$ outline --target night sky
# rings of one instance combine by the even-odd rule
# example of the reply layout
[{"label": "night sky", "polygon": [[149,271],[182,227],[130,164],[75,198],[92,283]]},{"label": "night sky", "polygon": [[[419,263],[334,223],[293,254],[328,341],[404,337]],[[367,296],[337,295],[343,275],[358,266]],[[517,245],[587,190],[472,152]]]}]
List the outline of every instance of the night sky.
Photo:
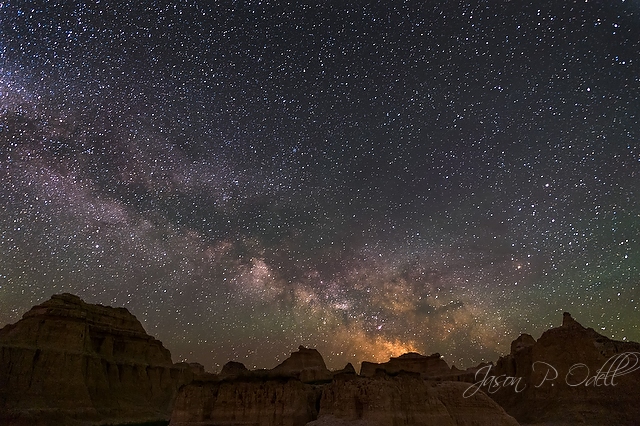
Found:
[{"label": "night sky", "polygon": [[318,349],[331,369],[365,360],[381,362],[405,352],[441,353],[448,363],[465,368],[509,352],[509,343],[524,331],[537,338],[544,330],[561,324],[563,311],[610,338],[640,340],[640,0],[332,2],[206,1],[2,1],[0,8],[0,325],[17,321],[26,310],[56,293],[72,292],[88,302],[128,308],[172,353],[174,361],[198,361],[214,372],[230,359],[254,368],[273,368],[301,344]]}]

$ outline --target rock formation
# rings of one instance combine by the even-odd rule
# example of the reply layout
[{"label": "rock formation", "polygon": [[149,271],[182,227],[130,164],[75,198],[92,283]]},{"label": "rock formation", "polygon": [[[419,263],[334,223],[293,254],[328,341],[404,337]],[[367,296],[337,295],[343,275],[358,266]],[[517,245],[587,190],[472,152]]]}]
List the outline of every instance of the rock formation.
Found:
[{"label": "rock formation", "polygon": [[326,367],[324,360],[318,351],[301,346],[289,358],[271,370],[262,370],[250,371],[242,363],[231,361],[224,365],[219,375],[211,377],[207,380],[198,380],[182,388],[179,393],[171,419],[171,425],[216,424],[249,424],[262,426],[283,425],[303,425],[317,417],[320,389],[310,383],[329,382],[334,375]]},{"label": "rock formation", "polygon": [[299,346],[298,351],[292,353],[290,357],[277,366],[271,371],[277,376],[287,376],[299,378],[303,382],[307,383],[314,382],[330,381],[332,377],[331,372],[327,369],[324,361],[320,353],[315,349],[310,349],[303,346]]},{"label": "rock formation", "polygon": [[175,404],[170,425],[175,426],[200,425],[223,425],[288,426],[304,425],[317,417],[317,401],[320,397],[318,388],[291,377],[273,378],[245,376],[230,380],[195,381],[182,387]]},{"label": "rock formation", "polygon": [[[521,378],[516,392],[515,386],[495,386],[489,394],[521,423],[539,423],[601,425],[605,424],[630,425],[640,423],[640,405],[637,400],[640,393],[640,343],[615,341],[601,335],[591,328],[586,328],[573,319],[570,314],[565,313],[562,326],[548,330],[536,341],[530,335],[522,335],[511,344],[511,354],[499,359],[495,367],[488,371],[482,371],[476,379],[477,383],[486,377],[507,377]],[[487,393],[490,386],[486,385],[481,388]]]},{"label": "rock formation", "polygon": [[169,351],[157,340],[147,334],[137,319],[125,309],[87,304],[75,295],[57,295],[26,313],[21,320],[0,330],[0,424],[9,425],[56,424],[79,424],[84,421],[110,421],[115,422],[156,420],[168,418],[178,387],[193,376],[193,367],[187,365],[173,366]]},{"label": "rock formation", "polygon": [[469,385],[466,383],[459,383],[448,381],[443,381],[436,384],[437,395],[439,399],[448,410],[456,426],[464,426],[503,425],[517,426],[519,423],[512,417],[501,407],[485,394],[481,393],[470,397],[465,396],[465,392]]},{"label": "rock formation", "polygon": [[464,398],[463,394],[468,385],[454,382],[435,382],[422,379],[418,373],[401,373],[392,377],[380,373],[373,378],[357,376],[338,376],[323,389],[318,420],[308,424],[315,426],[327,426],[336,424],[353,425],[390,426],[463,425],[492,426],[503,425],[514,426],[518,424],[512,417],[508,416],[502,408],[481,392],[469,398]]},{"label": "rock formation", "polygon": [[207,374],[201,364],[172,363],[170,354],[159,341],[148,335],[136,318],[125,309],[87,304],[76,296],[63,294],[32,308],[21,320],[0,330],[0,426],[73,426],[165,420],[171,417],[171,426],[212,425],[299,426],[372,425],[415,426],[431,424],[452,425],[517,425],[516,419],[524,424],[584,425],[631,425],[640,422],[640,343],[613,341],[581,325],[565,312],[562,326],[548,330],[537,340],[525,333],[512,342],[510,354],[499,359],[496,365],[484,364],[465,370],[449,367],[439,354],[428,356],[409,353],[382,363],[362,363],[360,376],[350,363],[341,370],[329,372],[318,350],[301,347],[282,363],[271,370],[249,370],[239,362],[228,362],[219,374]]},{"label": "rock formation", "polygon": [[247,369],[245,365],[239,362],[229,361],[223,367],[219,375],[219,379],[233,379],[251,374],[250,370]]},{"label": "rock formation", "polygon": [[436,353],[429,356],[425,356],[417,353],[408,353],[397,357],[392,357],[389,361],[384,363],[362,362],[360,374],[365,377],[373,377],[378,373],[382,372],[386,374],[393,375],[403,372],[410,372],[420,374],[422,378],[431,380],[446,381],[459,381],[472,382],[477,370],[487,364],[481,364],[476,367],[472,367],[465,370],[460,370],[454,366],[450,367],[442,358],[440,354]]},{"label": "rock formation", "polygon": [[[417,373],[398,372],[391,376],[380,369],[372,378],[358,376],[350,363],[344,369],[332,373],[327,370],[321,356],[316,349],[301,348],[273,370],[248,371],[241,363],[232,362],[225,365],[220,375],[209,380],[198,380],[181,388],[171,419],[171,426],[212,425],[241,425],[248,424],[262,426],[282,425],[286,426],[319,425],[368,425],[389,426],[438,424],[449,425],[514,425],[518,424],[499,405],[481,393],[468,398],[462,396],[468,384],[426,381]],[[421,359],[412,354],[402,359]]]},{"label": "rock formation", "polygon": [[450,374],[450,369],[446,362],[442,359],[440,354],[436,353],[429,356],[425,356],[417,353],[409,353],[396,357],[392,357],[387,363],[375,363],[364,361],[361,366],[360,375],[367,377],[373,377],[378,369],[390,374],[396,374],[402,371],[418,373],[425,378],[435,377]]},{"label": "rock formation", "polygon": [[334,377],[337,375],[342,374],[356,374],[356,373],[355,369],[351,363],[347,363],[345,367],[343,369],[331,372]]}]

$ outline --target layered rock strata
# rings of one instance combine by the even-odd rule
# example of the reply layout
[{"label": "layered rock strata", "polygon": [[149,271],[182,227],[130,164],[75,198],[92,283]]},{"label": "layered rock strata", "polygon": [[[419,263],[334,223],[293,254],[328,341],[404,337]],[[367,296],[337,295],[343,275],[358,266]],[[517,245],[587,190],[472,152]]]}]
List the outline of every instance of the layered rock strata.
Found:
[{"label": "layered rock strata", "polygon": [[309,424],[315,426],[328,426],[334,424],[384,426],[470,425],[483,426],[515,426],[519,424],[498,405],[484,394],[480,393],[466,399],[463,394],[468,385],[454,382],[435,382],[422,379],[419,374],[401,373],[392,377],[380,373],[373,378],[354,376],[337,377],[323,389],[318,420]]},{"label": "layered rock strata", "polygon": [[290,357],[270,371],[277,376],[294,377],[306,383],[315,382],[330,381],[332,377],[332,373],[328,370],[320,353],[315,349],[306,348],[303,346],[299,346],[298,351],[292,353]]},{"label": "layered rock strata", "polygon": [[21,320],[0,330],[0,425],[42,424],[60,425],[110,421],[114,423],[167,419],[170,414],[177,389],[193,377],[195,367],[187,364],[174,366],[169,351],[157,340],[147,334],[138,320],[124,308],[115,308],[89,304],[70,294],[57,295],[28,311]]},{"label": "layered rock strata", "polygon": [[304,425],[318,417],[317,402],[320,396],[320,391],[316,386],[304,383],[297,379],[288,377],[271,378],[243,376],[230,380],[218,380],[196,381],[182,387],[178,396],[171,418],[171,426],[207,425],[295,426]]},{"label": "layered rock strata", "polygon": [[407,425],[517,425],[514,417],[523,424],[584,425],[635,425],[640,420],[640,344],[612,340],[581,325],[565,312],[562,326],[548,330],[537,340],[525,333],[512,342],[510,354],[499,359],[496,365],[485,364],[466,370],[449,367],[439,354],[428,356],[409,353],[382,363],[363,363],[360,376],[350,363],[343,370],[329,371],[317,350],[301,347],[282,363],[271,370],[248,370],[242,363],[228,362],[218,375],[205,373],[200,364],[172,364],[170,353],[160,342],[147,334],[140,323],[126,309],[87,304],[76,296],[65,294],[55,296],[27,312],[21,320],[0,330],[0,424],[9,426],[90,425],[166,420],[171,415],[172,426],[254,425],[258,426]]},{"label": "layered rock strata", "polygon": [[592,329],[584,327],[565,312],[562,326],[545,331],[537,341],[531,335],[522,335],[512,343],[510,354],[499,359],[495,367],[478,372],[476,383],[521,423],[533,423],[561,425],[579,424],[584,425],[636,425],[640,423],[640,343],[611,340]]},{"label": "layered rock strata", "polygon": [[327,372],[319,352],[301,347],[291,357],[272,370],[249,371],[241,363],[231,362],[225,365],[220,375],[209,380],[195,381],[181,389],[172,415],[171,426],[255,425],[260,426],[344,425],[415,426],[436,424],[447,425],[498,425],[513,426],[518,424],[499,405],[482,393],[464,399],[463,394],[468,384],[424,380],[418,373],[399,372],[392,376],[380,369],[373,377],[357,376],[351,364],[337,372]]}]

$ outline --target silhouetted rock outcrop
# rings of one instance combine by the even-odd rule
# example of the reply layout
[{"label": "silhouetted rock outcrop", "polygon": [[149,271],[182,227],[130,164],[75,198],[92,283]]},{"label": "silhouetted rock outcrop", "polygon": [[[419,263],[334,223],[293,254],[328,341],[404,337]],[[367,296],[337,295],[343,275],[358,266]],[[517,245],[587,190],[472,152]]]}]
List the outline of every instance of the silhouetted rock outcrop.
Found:
[{"label": "silhouetted rock outcrop", "polygon": [[402,371],[418,373],[424,378],[431,378],[449,375],[451,371],[446,362],[442,359],[440,354],[436,353],[429,356],[425,356],[417,353],[409,353],[396,357],[392,357],[388,362],[382,363],[375,363],[363,361],[361,366],[360,375],[367,377],[373,377],[378,369],[388,374],[396,374]]},{"label": "silhouetted rock outcrop", "polygon": [[26,313],[21,320],[0,330],[0,424],[49,424],[62,425],[84,420],[117,422],[168,419],[178,387],[194,375],[189,365],[173,365],[169,351],[157,340],[147,334],[137,319],[125,309],[87,304],[75,295],[57,295]]},{"label": "silhouetted rock outcrop", "polygon": [[280,376],[295,377],[306,383],[315,382],[327,381],[331,380],[332,376],[319,352],[315,349],[310,349],[303,346],[299,346],[298,351],[292,353],[291,356],[270,371],[275,375]]},{"label": "silhouetted rock outcrop", "polygon": [[[227,363],[219,376],[210,380],[198,380],[181,388],[171,420],[171,426],[212,425],[252,425],[267,426],[282,425],[291,426],[336,424],[392,426],[438,424],[449,425],[516,425],[515,420],[507,415],[499,405],[481,393],[465,399],[462,394],[468,385],[447,382],[437,383],[424,380],[419,373],[398,372],[391,377],[381,369],[374,379],[357,376],[351,363],[342,370],[329,373],[321,356],[316,350],[300,347],[291,357],[272,370],[247,371],[241,363]],[[308,378],[326,377],[332,374],[333,380],[312,380],[306,383]],[[402,359],[418,359],[414,353]]]},{"label": "silhouetted rock outcrop", "polygon": [[247,369],[245,365],[239,362],[233,361],[228,361],[223,367],[219,375],[220,379],[231,379],[244,376],[251,374],[250,370]]},{"label": "silhouetted rock outcrop", "polygon": [[355,369],[351,363],[347,363],[345,367],[344,368],[340,370],[332,371],[332,375],[335,377],[337,375],[345,374],[350,375],[355,375],[356,373]]},{"label": "silhouetted rock outcrop", "polygon": [[[530,335],[522,335],[512,343],[510,354],[499,359],[495,367],[488,371],[481,371],[476,379],[477,383],[485,377],[514,377],[520,381],[509,386],[495,386],[490,395],[521,423],[579,424],[592,425],[614,424],[619,425],[637,425],[640,421],[640,406],[638,398],[640,387],[640,343],[616,341],[601,335],[591,328],[585,328],[565,312],[562,326],[548,330],[536,341]],[[481,387],[486,393],[491,388],[487,385]]]}]

